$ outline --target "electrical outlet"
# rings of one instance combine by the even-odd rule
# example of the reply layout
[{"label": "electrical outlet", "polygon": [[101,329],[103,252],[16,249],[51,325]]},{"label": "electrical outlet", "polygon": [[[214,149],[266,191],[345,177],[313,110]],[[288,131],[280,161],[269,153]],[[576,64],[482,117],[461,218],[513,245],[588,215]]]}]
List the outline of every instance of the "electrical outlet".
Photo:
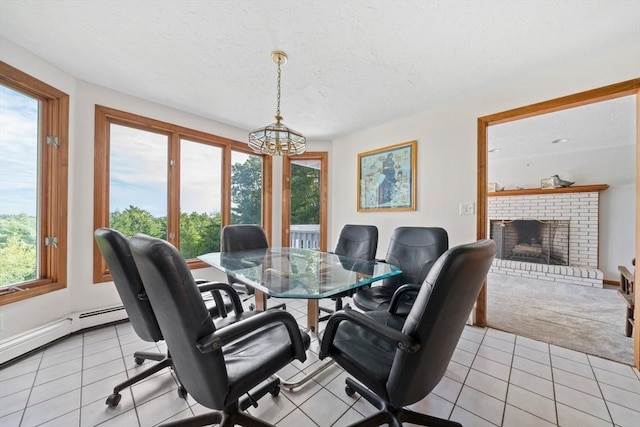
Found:
[{"label": "electrical outlet", "polygon": [[475,202],[460,202],[459,207],[459,211],[460,215],[474,215],[475,213]]}]

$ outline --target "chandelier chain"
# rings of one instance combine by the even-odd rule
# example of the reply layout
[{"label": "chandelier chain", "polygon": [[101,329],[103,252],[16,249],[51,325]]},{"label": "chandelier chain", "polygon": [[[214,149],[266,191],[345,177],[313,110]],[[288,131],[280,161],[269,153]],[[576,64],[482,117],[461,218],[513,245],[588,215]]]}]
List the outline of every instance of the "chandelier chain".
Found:
[{"label": "chandelier chain", "polygon": [[281,116],[280,110],[281,90],[281,64],[282,60],[278,58],[277,65],[277,105],[276,118],[282,117]]}]

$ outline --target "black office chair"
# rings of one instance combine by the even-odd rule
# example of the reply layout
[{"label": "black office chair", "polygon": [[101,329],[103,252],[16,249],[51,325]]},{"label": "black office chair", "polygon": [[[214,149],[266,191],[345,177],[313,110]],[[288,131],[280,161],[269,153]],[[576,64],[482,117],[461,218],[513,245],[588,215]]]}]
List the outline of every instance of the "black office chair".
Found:
[{"label": "black office chair", "polygon": [[[365,225],[347,224],[342,227],[333,253],[344,256],[368,260],[374,260],[376,255],[378,240],[378,230],[376,226],[372,225]],[[320,307],[321,311],[331,314],[343,308],[343,303],[342,298],[354,295],[354,291],[351,290],[337,295],[331,298],[335,303],[335,310],[324,307]],[[329,316],[319,317],[319,321],[324,321],[328,320]]]},{"label": "black office chair", "polygon": [[[259,249],[266,249],[270,247],[264,230],[260,225],[252,224],[234,224],[223,227],[221,235],[221,252],[230,252]],[[227,274],[228,281],[235,289],[250,295],[255,293],[254,289],[248,284]],[[287,309],[285,304],[281,304],[270,308],[276,309],[279,308]],[[253,309],[255,305],[251,304],[250,308]]]},{"label": "black office chair", "polygon": [[258,396],[270,391],[275,395],[279,390],[279,379],[272,375],[295,359],[304,363],[310,340],[307,334],[301,332],[294,317],[288,312],[281,310],[269,310],[229,325],[222,329],[217,329],[204,304],[186,263],[175,247],[165,241],[139,234],[130,239],[131,250],[166,343],[171,350],[174,367],[181,382],[192,397],[203,406],[221,411],[175,422],[167,425],[205,425],[219,423],[223,426],[242,425],[250,426],[269,425],[243,412],[244,406],[240,398],[266,379],[266,385],[253,392]]},{"label": "black office chair", "polygon": [[404,408],[425,398],[441,380],[446,370],[496,253],[496,245],[494,241],[487,239],[455,247],[444,253],[433,266],[420,289],[415,302],[406,318],[395,313],[393,302],[388,311],[375,311],[362,313],[352,310],[342,310],[333,315],[327,324],[321,345],[320,358],[330,357],[361,383],[350,378],[346,379],[346,394],[351,395],[357,392],[380,410],[350,427],[388,424],[395,427],[401,427],[402,422],[433,426],[461,426],[461,424],[414,412]]},{"label": "black office chair", "polygon": [[406,316],[411,309],[416,294],[425,278],[435,262],[448,248],[448,234],[443,228],[433,227],[398,227],[392,233],[385,261],[398,267],[402,270],[402,274],[391,277],[383,280],[381,285],[374,285],[357,291],[352,300],[355,306],[365,311],[383,310],[387,309],[396,290],[403,285],[413,292],[403,292],[398,304],[397,313]]},{"label": "black office chair", "polygon": [[[98,228],[94,234],[97,244],[104,258],[134,330],[141,339],[148,342],[157,342],[163,339],[153,310],[146,296],[145,290],[130,250],[128,239],[118,231],[106,228]],[[208,311],[216,318],[219,328],[252,315],[243,311],[241,302],[237,294],[228,284],[213,282],[199,284],[200,293],[211,292]],[[136,364],[140,365],[146,360],[152,360],[160,362],[115,386],[112,394],[107,397],[106,404],[112,407],[117,406],[121,399],[120,391],[167,367],[172,367],[172,360],[169,354],[146,352],[134,352],[134,359]],[[231,310],[223,303],[219,290],[227,295],[232,304]],[[179,386],[178,393],[181,397],[186,397],[185,387]],[[230,316],[228,311],[232,311]]]}]

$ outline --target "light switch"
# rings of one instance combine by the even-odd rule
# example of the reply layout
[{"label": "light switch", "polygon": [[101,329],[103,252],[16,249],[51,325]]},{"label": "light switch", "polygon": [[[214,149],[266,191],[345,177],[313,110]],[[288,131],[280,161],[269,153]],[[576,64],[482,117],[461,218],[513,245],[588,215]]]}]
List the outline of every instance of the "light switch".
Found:
[{"label": "light switch", "polygon": [[460,215],[474,215],[475,213],[475,202],[460,202],[459,209]]}]

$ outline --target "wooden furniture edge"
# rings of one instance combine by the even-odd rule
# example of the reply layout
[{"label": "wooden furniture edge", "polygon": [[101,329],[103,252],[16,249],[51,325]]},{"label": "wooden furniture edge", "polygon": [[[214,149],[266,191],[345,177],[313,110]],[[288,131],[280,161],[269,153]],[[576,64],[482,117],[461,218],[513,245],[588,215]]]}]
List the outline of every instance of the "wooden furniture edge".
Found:
[{"label": "wooden furniture edge", "polygon": [[551,194],[586,192],[604,191],[610,186],[606,184],[599,184],[597,185],[586,185],[566,187],[550,189],[534,188],[530,188],[518,190],[506,190],[495,192],[487,192],[488,197],[513,196],[528,195]]}]

